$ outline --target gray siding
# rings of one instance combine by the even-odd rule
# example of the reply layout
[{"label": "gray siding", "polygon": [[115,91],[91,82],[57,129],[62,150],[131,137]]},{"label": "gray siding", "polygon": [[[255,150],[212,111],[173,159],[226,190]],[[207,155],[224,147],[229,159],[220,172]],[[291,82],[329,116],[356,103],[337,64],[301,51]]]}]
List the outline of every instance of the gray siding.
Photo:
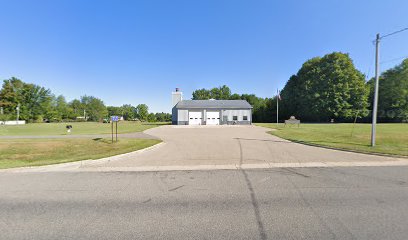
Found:
[{"label": "gray siding", "polygon": [[187,121],[187,123],[189,119],[188,116],[188,110],[180,109],[178,109],[178,120],[176,121],[182,122]]},{"label": "gray siding", "polygon": [[172,109],[172,123],[173,125],[177,125],[178,113],[177,115],[178,111],[174,106]]},{"label": "gray siding", "polygon": [[[222,116],[222,120],[225,122],[233,122],[233,116],[237,116],[237,121],[240,122],[244,123],[247,122],[249,125],[252,121],[252,117],[251,110],[249,109],[230,109],[226,110],[223,110]],[[247,116],[247,121],[243,120],[244,115],[245,116]]]}]

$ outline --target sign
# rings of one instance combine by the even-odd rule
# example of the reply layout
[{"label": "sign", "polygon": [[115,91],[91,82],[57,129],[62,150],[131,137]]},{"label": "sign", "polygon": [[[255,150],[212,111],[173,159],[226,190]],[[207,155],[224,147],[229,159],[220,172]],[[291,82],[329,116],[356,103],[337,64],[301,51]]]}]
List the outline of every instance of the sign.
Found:
[{"label": "sign", "polygon": [[112,137],[112,142],[113,144],[114,134],[114,128],[113,126],[115,121],[116,135],[116,143],[117,141],[118,128],[117,125],[119,120],[119,116],[111,116],[111,121]]},{"label": "sign", "polygon": [[289,119],[284,121],[286,127],[287,124],[297,124],[299,128],[300,122],[301,121],[297,119],[293,116],[292,115]]}]

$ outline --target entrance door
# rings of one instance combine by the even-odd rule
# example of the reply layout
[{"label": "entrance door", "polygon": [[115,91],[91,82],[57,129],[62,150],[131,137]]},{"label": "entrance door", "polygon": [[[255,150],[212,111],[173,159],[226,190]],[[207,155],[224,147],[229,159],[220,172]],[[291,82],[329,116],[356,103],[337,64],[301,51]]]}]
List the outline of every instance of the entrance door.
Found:
[{"label": "entrance door", "polygon": [[189,125],[201,125],[202,119],[202,112],[193,112],[189,111]]},{"label": "entrance door", "polygon": [[206,124],[209,125],[219,125],[220,123],[220,115],[219,111],[214,112],[208,111],[207,110],[207,115]]}]

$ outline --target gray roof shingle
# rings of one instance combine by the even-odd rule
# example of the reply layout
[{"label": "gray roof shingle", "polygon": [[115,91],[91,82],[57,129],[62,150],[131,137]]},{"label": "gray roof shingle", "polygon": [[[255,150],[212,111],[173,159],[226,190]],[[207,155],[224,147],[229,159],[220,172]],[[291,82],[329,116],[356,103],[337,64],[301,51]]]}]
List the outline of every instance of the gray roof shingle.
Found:
[{"label": "gray roof shingle", "polygon": [[250,109],[253,107],[245,100],[182,100],[176,104],[175,108],[210,108],[231,109]]}]

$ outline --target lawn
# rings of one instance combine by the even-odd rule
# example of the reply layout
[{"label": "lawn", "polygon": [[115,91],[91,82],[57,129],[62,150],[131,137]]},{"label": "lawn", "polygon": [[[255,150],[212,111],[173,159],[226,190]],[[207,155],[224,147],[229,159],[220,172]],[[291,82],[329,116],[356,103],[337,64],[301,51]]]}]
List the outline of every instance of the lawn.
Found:
[{"label": "lawn", "polygon": [[316,145],[332,147],[340,149],[351,150],[361,152],[379,153],[395,155],[408,156],[408,124],[378,124],[377,127],[376,147],[370,147],[371,125],[369,124],[356,124],[353,129],[353,124],[301,124],[299,128],[296,126],[285,127],[281,123],[277,128],[276,123],[258,123],[255,125],[266,127],[273,129],[270,133],[277,136],[288,140],[306,143]]},{"label": "lawn", "polygon": [[[73,122],[69,123],[34,123],[23,125],[10,126],[0,125],[0,136],[11,136],[48,135],[67,135],[66,126],[68,124],[73,126],[72,132],[70,133],[71,135],[90,134],[107,134],[111,133],[111,124],[107,123],[87,122]],[[132,122],[122,121],[118,123],[118,133],[123,133],[140,132],[150,128],[156,127],[162,125],[169,123],[148,123]]]},{"label": "lawn", "polygon": [[10,139],[4,139],[0,140],[0,169],[5,168],[29,166],[35,166],[60,163],[91,159],[97,159],[138,150],[154,145],[162,141],[159,140],[151,139],[127,139],[123,138],[115,143],[111,143],[110,139],[94,138],[96,139],[20,139],[16,140]]}]

